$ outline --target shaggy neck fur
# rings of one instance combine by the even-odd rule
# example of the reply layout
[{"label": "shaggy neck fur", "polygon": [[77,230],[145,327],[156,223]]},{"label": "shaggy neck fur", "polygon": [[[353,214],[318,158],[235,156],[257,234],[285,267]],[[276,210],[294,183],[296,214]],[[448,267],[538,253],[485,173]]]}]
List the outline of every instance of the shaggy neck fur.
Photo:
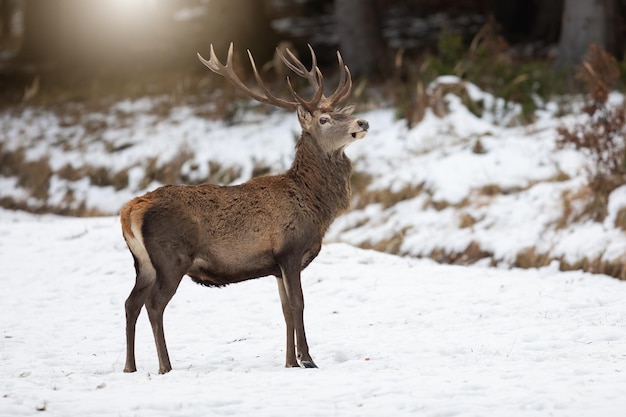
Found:
[{"label": "shaggy neck fur", "polygon": [[341,149],[329,154],[322,150],[309,133],[304,132],[296,145],[296,155],[291,168],[286,174],[297,183],[308,206],[320,215],[324,228],[327,228],[338,215],[349,207],[350,197],[350,178],[352,170],[351,162]]}]

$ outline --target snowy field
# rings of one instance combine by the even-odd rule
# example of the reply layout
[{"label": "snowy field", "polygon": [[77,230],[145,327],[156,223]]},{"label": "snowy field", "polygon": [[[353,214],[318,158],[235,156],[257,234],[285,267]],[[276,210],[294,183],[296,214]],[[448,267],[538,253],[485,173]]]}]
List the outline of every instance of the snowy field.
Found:
[{"label": "snowy field", "polygon": [[[333,223],[321,254],[303,274],[306,328],[312,355],[320,369],[284,369],[284,322],[273,277],[215,289],[203,288],[186,279],[165,312],[165,328],[173,371],[160,376],[151,330],[145,312],[138,321],[137,374],[124,374],[125,345],[123,304],[134,283],[134,270],[115,215],[128,199],[161,185],[155,175],[178,161],[183,180],[237,183],[249,179],[258,168],[270,173],[285,171],[292,161],[298,126],[294,114],[246,111],[236,114],[231,124],[205,118],[200,107],[176,106],[165,111],[159,99],[126,100],[95,114],[69,107],[60,112],[31,108],[0,112],[0,154],[5,164],[20,159],[43,171],[46,192],[37,194],[38,179],[8,174],[11,168],[5,165],[0,176],[0,196],[33,209],[88,209],[111,216],[91,219],[38,216],[0,209],[0,416],[322,416],[624,416],[626,408],[626,282],[602,275],[558,271],[564,264],[588,260],[626,264],[626,233],[616,221],[626,206],[626,185],[609,195],[607,217],[601,223],[574,217],[585,201],[571,199],[583,191],[593,162],[584,153],[556,147],[558,127],[582,122],[580,113],[561,116],[556,103],[542,105],[532,125],[516,123],[518,109],[467,84],[468,95],[487,107],[480,117],[469,112],[456,95],[444,96],[449,112],[440,118],[427,110],[424,120],[411,130],[388,108],[362,113],[372,127],[367,137],[348,148],[358,177],[369,179],[361,196],[380,196],[380,200],[354,201],[354,208]],[[474,244],[485,255],[472,266],[444,266],[422,257],[463,252]],[[554,261],[540,269],[510,269],[519,254],[531,250]],[[127,179],[127,184],[100,184],[87,173],[100,172]],[[404,255],[400,257],[356,248],[375,247]],[[570,198],[572,218],[563,218],[564,204]],[[610,98],[618,103],[625,97],[615,92]],[[445,76],[438,83],[459,81]]]},{"label": "snowy field", "polygon": [[623,416],[626,409],[626,283],[609,277],[578,272],[559,272],[556,264],[535,270],[450,266],[358,249],[346,244],[328,244],[302,276],[306,303],[305,320],[311,351],[319,369],[284,369],[284,325],[274,278],[267,278],[218,289],[203,288],[185,279],[165,314],[166,333],[174,371],[159,376],[156,353],[145,312],[138,321],[137,374],[123,374],[125,344],[123,303],[134,283],[132,260],[123,242],[117,218],[78,219],[28,215],[0,210],[0,416],[8,416],[343,416]]}]

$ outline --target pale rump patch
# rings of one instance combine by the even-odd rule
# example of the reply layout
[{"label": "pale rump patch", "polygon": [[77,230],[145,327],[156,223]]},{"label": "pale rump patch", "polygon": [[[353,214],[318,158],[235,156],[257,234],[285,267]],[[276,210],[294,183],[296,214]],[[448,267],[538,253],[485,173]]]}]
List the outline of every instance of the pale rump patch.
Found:
[{"label": "pale rump patch", "polygon": [[145,247],[141,230],[142,226],[144,213],[151,203],[145,196],[136,198],[132,200],[124,206],[120,213],[120,218],[122,226],[123,235],[129,248],[139,263],[139,268],[144,276],[156,279],[156,271],[152,264],[148,253]]}]

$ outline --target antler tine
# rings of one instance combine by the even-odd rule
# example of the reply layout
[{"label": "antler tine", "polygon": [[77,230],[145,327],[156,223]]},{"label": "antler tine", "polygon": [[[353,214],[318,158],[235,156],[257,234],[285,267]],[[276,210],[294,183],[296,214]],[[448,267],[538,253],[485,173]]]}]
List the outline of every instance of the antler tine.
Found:
[{"label": "antler tine", "polygon": [[333,108],[339,103],[343,101],[348,98],[351,92],[352,87],[352,83],[351,74],[349,69],[344,63],[341,55],[339,51],[337,51],[337,56],[339,65],[340,73],[340,79],[337,88],[333,94],[328,98],[328,107]]},{"label": "antler tine", "polygon": [[226,65],[222,64],[217,57],[212,44],[210,46],[210,58],[207,62],[199,53],[197,54],[200,61],[212,71],[223,76],[237,88],[250,97],[257,101],[264,103],[273,105],[288,110],[295,110],[298,104],[297,102],[286,101],[276,97],[270,93],[259,75],[253,58],[249,50],[248,52],[249,56],[256,80],[259,85],[265,94],[263,95],[257,93],[246,86],[233,71],[232,61],[233,53],[233,44],[231,41],[227,56]]},{"label": "antler tine", "polygon": [[269,90],[262,80],[261,76],[259,74],[252,53],[248,48],[247,52],[253,71],[257,83],[264,93],[269,100],[268,103],[277,105],[282,108],[290,110],[295,110],[297,103],[284,100],[274,96]]},{"label": "antler tine", "polygon": [[289,77],[287,77],[287,81],[290,92],[295,99],[299,103],[304,107],[311,113],[312,113],[317,109],[319,104],[323,97],[324,83],[323,78],[320,69],[315,66],[317,75],[320,81],[316,88],[316,92],[314,96],[311,100],[307,101],[297,94],[294,90]]},{"label": "antler tine", "polygon": [[239,78],[233,69],[233,43],[230,42],[225,66],[217,57],[212,44],[210,46],[210,59],[206,60],[198,53],[199,60],[212,71],[224,77],[238,89],[256,101],[272,105],[288,110],[295,110],[299,104],[312,114],[317,109],[333,110],[336,105],[346,99],[350,94],[352,87],[352,81],[349,69],[344,64],[341,54],[337,52],[340,71],[340,77],[338,85],[334,93],[328,99],[324,95],[324,81],[323,76],[317,64],[317,58],[311,45],[307,45],[311,53],[312,65],[310,71],[289,49],[285,49],[288,57],[277,51],[278,56],[287,67],[299,76],[308,80],[315,92],[311,100],[306,100],[296,93],[289,77],[287,79],[289,90],[295,101],[288,101],[274,96],[262,80],[251,52],[247,51],[251,66],[257,83],[263,94],[259,94],[246,86]]},{"label": "antler tine", "polygon": [[319,80],[321,77],[321,73],[318,68],[316,56],[313,49],[310,44],[308,46],[311,53],[312,61],[311,70],[307,70],[303,63],[288,49],[285,50],[290,59],[287,59],[281,52],[277,52],[280,58],[287,67],[301,77],[307,79],[316,90],[319,86]]},{"label": "antler tine", "polygon": [[309,71],[302,62],[288,49],[286,49],[287,58],[281,53],[277,51],[277,54],[286,66],[300,77],[307,79],[315,91],[314,97],[310,101],[305,100],[295,92],[289,78],[287,78],[289,90],[294,98],[312,114],[318,108],[321,101],[325,100],[323,95],[324,89],[324,83],[323,76],[317,64],[317,59],[314,51],[310,44],[308,46],[311,53],[312,66]]}]

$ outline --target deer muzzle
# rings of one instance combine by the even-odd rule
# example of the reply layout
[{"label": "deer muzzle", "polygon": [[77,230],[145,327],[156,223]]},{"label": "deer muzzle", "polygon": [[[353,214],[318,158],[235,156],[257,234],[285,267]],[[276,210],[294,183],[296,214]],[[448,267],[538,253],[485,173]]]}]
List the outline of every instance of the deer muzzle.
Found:
[{"label": "deer muzzle", "polygon": [[360,119],[356,121],[357,128],[355,131],[351,132],[351,136],[356,139],[362,139],[366,135],[369,128],[369,124],[366,120],[362,119]]}]

